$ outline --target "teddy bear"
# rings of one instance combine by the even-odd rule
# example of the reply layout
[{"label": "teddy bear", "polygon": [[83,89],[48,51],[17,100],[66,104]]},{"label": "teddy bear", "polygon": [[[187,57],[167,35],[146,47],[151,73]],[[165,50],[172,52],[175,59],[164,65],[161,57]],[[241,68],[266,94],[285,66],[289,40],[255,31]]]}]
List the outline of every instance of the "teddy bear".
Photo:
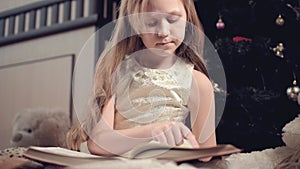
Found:
[{"label": "teddy bear", "polygon": [[70,120],[67,112],[56,109],[35,108],[37,109],[28,109],[24,111],[20,112],[16,114],[13,122],[12,137],[10,142],[13,147],[17,147],[40,146],[53,146],[66,147],[66,134],[70,127]]}]

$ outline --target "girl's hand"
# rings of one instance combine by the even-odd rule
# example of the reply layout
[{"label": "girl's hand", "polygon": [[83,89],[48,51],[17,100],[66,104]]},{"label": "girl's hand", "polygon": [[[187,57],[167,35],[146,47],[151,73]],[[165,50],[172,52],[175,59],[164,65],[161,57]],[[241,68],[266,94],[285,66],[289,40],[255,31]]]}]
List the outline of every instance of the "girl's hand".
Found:
[{"label": "girl's hand", "polygon": [[199,146],[198,142],[196,140],[194,135],[190,130],[189,128],[185,126],[182,122],[169,122],[167,123],[156,123],[153,127],[151,134],[153,138],[153,140],[157,141],[163,144],[167,144],[173,146],[177,146],[183,144],[185,138],[190,144],[191,144],[193,148],[198,148]]}]

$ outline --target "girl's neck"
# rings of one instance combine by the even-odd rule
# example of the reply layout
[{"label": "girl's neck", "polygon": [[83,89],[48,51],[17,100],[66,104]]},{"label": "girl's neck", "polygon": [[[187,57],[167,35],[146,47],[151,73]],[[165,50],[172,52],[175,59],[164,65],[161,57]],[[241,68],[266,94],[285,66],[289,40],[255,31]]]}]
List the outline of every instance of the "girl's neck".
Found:
[{"label": "girl's neck", "polygon": [[176,61],[177,57],[175,54],[168,53],[160,51],[158,51],[146,50],[148,49],[144,50],[143,51],[136,59],[139,64],[145,67],[153,69],[167,69],[173,66],[173,65]]}]

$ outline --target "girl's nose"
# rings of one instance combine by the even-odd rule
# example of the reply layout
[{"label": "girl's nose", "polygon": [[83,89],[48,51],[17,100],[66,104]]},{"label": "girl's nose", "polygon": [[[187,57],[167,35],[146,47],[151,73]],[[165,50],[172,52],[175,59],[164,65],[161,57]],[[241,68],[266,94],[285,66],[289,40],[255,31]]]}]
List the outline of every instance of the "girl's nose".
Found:
[{"label": "girl's nose", "polygon": [[169,31],[170,27],[169,23],[166,22],[168,21],[162,20],[160,25],[157,29],[157,35],[160,37],[165,37],[169,35],[170,35],[170,29]]}]

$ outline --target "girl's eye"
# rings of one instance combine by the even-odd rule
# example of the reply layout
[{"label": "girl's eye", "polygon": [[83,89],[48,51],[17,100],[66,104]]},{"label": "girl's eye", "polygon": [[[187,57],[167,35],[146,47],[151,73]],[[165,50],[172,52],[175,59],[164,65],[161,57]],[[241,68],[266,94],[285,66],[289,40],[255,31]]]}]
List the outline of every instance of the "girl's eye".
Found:
[{"label": "girl's eye", "polygon": [[167,19],[169,23],[174,23],[178,21],[179,19],[179,17],[172,17]]},{"label": "girl's eye", "polygon": [[148,21],[150,22],[146,22],[146,25],[149,27],[153,27],[157,25],[157,21]]}]

